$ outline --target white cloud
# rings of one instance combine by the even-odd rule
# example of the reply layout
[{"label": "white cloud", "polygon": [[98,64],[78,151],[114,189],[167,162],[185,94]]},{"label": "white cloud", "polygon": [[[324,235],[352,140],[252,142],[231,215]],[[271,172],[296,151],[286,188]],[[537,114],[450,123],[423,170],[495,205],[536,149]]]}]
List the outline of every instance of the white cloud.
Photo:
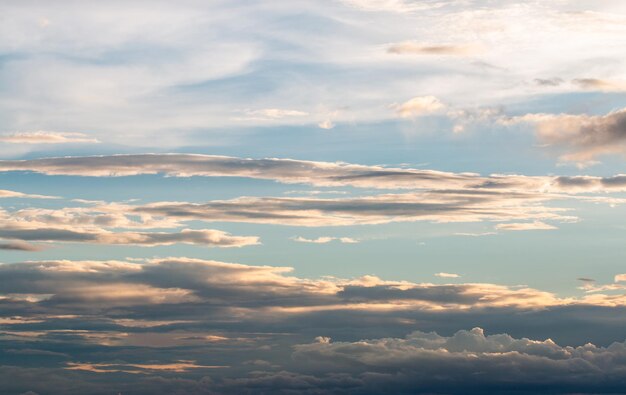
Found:
[{"label": "white cloud", "polygon": [[534,222],[516,223],[510,223],[498,224],[495,226],[497,230],[513,231],[536,230],[553,230],[558,228],[554,226],[541,221],[532,221]]},{"label": "white cloud", "polygon": [[464,45],[456,44],[427,44],[412,42],[401,42],[403,43],[392,44],[387,48],[387,52],[393,54],[433,55],[444,55],[465,56],[477,54],[482,51],[482,47],[475,44],[468,44]]},{"label": "white cloud", "polygon": [[249,110],[245,113],[252,117],[258,117],[258,119],[279,119],[287,117],[301,117],[309,115],[307,112],[302,111],[285,109],[273,108],[267,108],[269,109]]},{"label": "white cloud", "polygon": [[454,273],[438,272],[440,273],[435,273],[435,276],[443,278],[458,278],[461,276],[459,275]]},{"label": "white cloud", "polygon": [[38,131],[34,132],[19,132],[0,134],[0,142],[16,144],[51,144],[74,143],[99,143],[98,140],[82,133],[51,132],[49,131]]},{"label": "white cloud", "polygon": [[401,104],[392,106],[398,115],[403,118],[408,118],[436,113],[445,108],[445,105],[434,96],[422,96],[420,97],[415,97]]},{"label": "white cloud", "polygon": [[313,239],[304,238],[304,237],[299,236],[292,239],[295,241],[304,243],[325,244],[334,241],[338,241],[341,243],[350,244],[354,244],[359,243],[359,240],[353,238],[347,237],[332,237],[324,236]]}]

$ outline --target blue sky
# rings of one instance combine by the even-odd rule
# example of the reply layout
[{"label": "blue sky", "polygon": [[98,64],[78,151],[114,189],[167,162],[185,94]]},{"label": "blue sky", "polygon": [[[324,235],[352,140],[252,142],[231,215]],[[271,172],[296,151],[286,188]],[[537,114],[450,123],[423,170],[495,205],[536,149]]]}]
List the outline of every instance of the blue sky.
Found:
[{"label": "blue sky", "polygon": [[625,258],[626,218],[626,4],[620,1],[354,0],[304,1],[27,1],[0,2],[0,379],[0,392],[9,394],[302,393],[318,394],[419,393],[466,394],[468,381],[479,395],[499,388],[503,393],[620,393],[624,379],[626,288]]}]

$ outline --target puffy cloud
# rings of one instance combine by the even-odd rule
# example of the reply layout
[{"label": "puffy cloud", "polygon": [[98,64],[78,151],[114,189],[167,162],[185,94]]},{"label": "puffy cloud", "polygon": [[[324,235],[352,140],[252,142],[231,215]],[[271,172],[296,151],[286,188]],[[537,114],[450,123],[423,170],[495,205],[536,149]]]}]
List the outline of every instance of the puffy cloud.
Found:
[{"label": "puffy cloud", "polygon": [[5,134],[0,134],[0,142],[19,144],[50,144],[73,143],[100,143],[97,139],[89,137],[88,135],[81,133],[54,132],[46,131],[37,131],[35,132],[17,132]]},{"label": "puffy cloud", "polygon": [[[497,388],[498,392],[535,393],[610,393],[623,384],[626,352],[626,343],[614,343],[607,347],[598,347],[592,344],[576,347],[560,346],[550,339],[545,340],[517,339],[506,334],[486,335],[480,327],[468,331],[462,330],[447,338],[434,333],[414,332],[403,338],[386,338],[366,340],[355,342],[317,342],[295,346],[294,358],[299,364],[300,371],[285,382],[285,390],[297,380],[303,380],[308,377],[317,379],[313,387],[325,389],[328,393],[343,390],[349,393],[377,394],[382,390],[397,393],[409,391],[416,393],[446,392],[451,394],[488,393]],[[252,388],[259,388],[260,381],[252,377],[239,383]],[[273,374],[267,373],[263,379],[268,380],[283,373]]]},{"label": "puffy cloud", "polygon": [[[126,391],[136,385],[147,388],[143,378],[165,380],[150,393],[190,392],[257,393],[263,388],[273,393],[294,390],[316,393],[336,393],[346,385],[345,393],[380,393],[382,388],[396,392],[422,382],[426,391],[441,387],[445,381],[457,386],[445,387],[448,393],[467,393],[467,380],[471,380],[474,389],[521,385],[531,379],[530,393],[548,392],[576,377],[592,377],[599,372],[613,372],[610,376],[618,380],[625,348],[622,342],[605,348],[596,346],[563,347],[550,340],[529,340],[526,336],[569,338],[581,345],[594,338],[606,343],[623,335],[625,296],[598,294],[566,299],[537,289],[475,283],[442,285],[383,280],[373,276],[351,279],[332,278],[309,279],[292,276],[290,268],[246,265],[179,257],[129,261],[32,261],[0,265],[0,359],[9,347],[13,380],[0,380],[0,391],[12,393],[43,389],[24,377],[35,363],[46,367],[41,379],[47,380],[57,375],[82,388],[75,393],[98,393],[99,377],[111,384],[110,378],[117,377],[114,391]],[[479,321],[490,332],[504,328],[520,335],[487,335],[481,330],[461,331],[447,337],[427,330],[451,333]],[[68,393],[70,384],[60,380],[50,393]],[[601,393],[600,381],[588,380],[590,393]],[[211,380],[199,382],[203,369],[211,369]],[[400,336],[417,328],[421,330],[404,337]],[[29,360],[22,367],[21,354]],[[7,372],[1,367],[0,378]]]},{"label": "puffy cloud", "polygon": [[433,96],[421,96],[419,97],[415,97],[401,104],[393,105],[392,107],[396,112],[397,115],[403,118],[407,118],[431,114],[436,113],[445,108],[445,105],[437,98]]}]

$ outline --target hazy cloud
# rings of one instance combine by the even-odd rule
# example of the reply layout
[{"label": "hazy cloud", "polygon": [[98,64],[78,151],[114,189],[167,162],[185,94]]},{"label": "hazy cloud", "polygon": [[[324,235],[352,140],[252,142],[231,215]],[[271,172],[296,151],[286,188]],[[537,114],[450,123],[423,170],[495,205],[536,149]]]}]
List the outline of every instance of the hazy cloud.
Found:
[{"label": "hazy cloud", "polygon": [[392,44],[387,48],[387,52],[393,54],[404,54],[427,55],[449,55],[464,56],[473,55],[482,52],[482,47],[474,44],[440,44],[442,45],[425,44],[413,42],[401,42],[403,43]]},{"label": "hazy cloud", "polygon": [[19,132],[0,134],[0,142],[18,144],[51,144],[74,143],[99,143],[98,140],[82,133],[55,132],[47,131],[38,131],[34,132]]}]

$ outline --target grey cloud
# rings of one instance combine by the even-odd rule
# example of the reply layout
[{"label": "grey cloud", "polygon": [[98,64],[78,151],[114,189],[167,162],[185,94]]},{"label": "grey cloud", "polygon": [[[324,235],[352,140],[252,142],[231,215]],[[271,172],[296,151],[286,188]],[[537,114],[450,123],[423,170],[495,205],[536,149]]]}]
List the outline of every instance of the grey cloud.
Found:
[{"label": "grey cloud", "polygon": [[[74,230],[59,228],[16,228],[6,227],[0,229],[0,238],[24,241],[63,242],[132,245],[152,246],[159,245],[169,245],[178,243],[202,245],[212,247],[238,247],[259,244],[258,237],[254,236],[234,236],[222,231],[208,229],[198,230],[184,229],[178,232],[167,233],[159,232],[114,232],[102,231]],[[36,251],[38,247],[22,243],[4,244],[4,249],[19,249],[27,251]]]},{"label": "grey cloud", "polygon": [[564,81],[563,79],[556,77],[553,78],[545,79],[538,78],[533,81],[538,85],[545,86],[557,86],[561,85]]},{"label": "grey cloud", "polygon": [[181,202],[165,203],[157,203],[131,208],[134,212],[144,214],[189,220],[245,222],[305,226],[332,226],[414,221],[455,222],[469,222],[490,220],[537,219],[549,219],[561,221],[571,221],[573,217],[563,215],[563,210],[536,204],[549,199],[548,195],[538,193],[504,192],[485,190],[470,190],[468,191],[436,191],[417,194],[406,194],[384,195],[356,198],[325,199],[313,198],[258,198],[248,197],[225,201],[215,201],[202,204]]},{"label": "grey cloud", "polygon": [[473,44],[442,44],[438,45],[417,43],[415,42],[405,42],[401,43],[393,44],[387,48],[387,52],[391,54],[402,54],[425,55],[447,55],[466,56],[475,54],[482,51],[483,48],[479,45]]},{"label": "grey cloud", "polygon": [[459,174],[429,170],[384,168],[380,166],[366,166],[341,163],[319,162],[284,159],[249,159],[220,156],[184,154],[141,154],[139,155],[123,155],[88,157],[71,157],[28,160],[0,161],[0,171],[31,171],[51,175],[67,175],[100,177],[129,176],[141,174],[165,174],[171,176],[244,177],[274,180],[287,183],[307,183],[319,186],[350,186],[374,188],[444,188],[480,183],[481,179],[474,174]]},{"label": "grey cloud", "polygon": [[612,81],[594,78],[580,78],[572,80],[572,83],[578,86],[583,89],[599,91],[622,91],[626,90],[626,83],[618,81]]},{"label": "grey cloud", "polygon": [[[179,177],[201,176],[206,177],[242,177],[271,180],[284,183],[300,183],[328,187],[350,186],[359,188],[440,190],[461,189],[482,189],[553,192],[565,192],[557,177],[542,176],[502,175],[481,176],[474,173],[455,173],[430,170],[384,167],[332,162],[319,162],[288,159],[257,159],[191,154],[137,154],[132,155],[50,158],[26,160],[0,160],[0,172],[19,171],[30,171],[50,175],[60,175],[102,177],[115,177],[145,174],[160,174]],[[505,124],[523,121],[536,122],[558,121],[558,116],[540,114],[502,120]],[[620,119],[620,111],[601,117],[591,117],[593,125],[605,124],[609,127]],[[605,184],[608,190],[624,190],[624,186],[610,183],[611,177],[607,177]],[[578,125],[584,116],[572,116]],[[610,132],[601,133],[604,139],[609,139]]]},{"label": "grey cloud", "polygon": [[505,123],[530,122],[536,126],[536,133],[540,142],[562,152],[561,159],[565,161],[572,161],[585,165],[593,162],[597,157],[612,154],[624,154],[626,147],[626,109],[620,109],[604,115],[537,114],[529,114],[503,121]]},{"label": "grey cloud", "polygon": [[39,245],[35,245],[28,243],[17,241],[18,242],[0,243],[0,250],[11,251],[20,251],[33,252],[40,251],[44,248]]},{"label": "grey cloud", "polygon": [[[579,393],[609,393],[624,379],[622,361],[626,359],[626,345],[565,347],[544,339],[551,337],[570,345],[596,341],[607,344],[624,336],[626,298],[607,295],[564,299],[540,290],[488,284],[427,284],[383,280],[370,276],[353,279],[309,279],[292,276],[290,268],[236,264],[185,258],[162,258],[134,262],[114,261],[39,261],[0,265],[0,366],[0,377],[14,377],[9,381],[0,379],[0,393],[20,393],[28,390],[53,394],[72,394],[121,392],[126,394],[211,393],[255,394],[260,393],[362,394],[388,392],[428,393],[436,390],[466,395],[468,385],[485,393],[517,389],[531,393],[567,393],[580,384]],[[489,332],[506,332],[511,334],[487,336],[480,330],[456,331],[479,324]],[[263,366],[243,362],[252,360],[269,361]],[[27,379],[38,374],[42,381]]]}]

